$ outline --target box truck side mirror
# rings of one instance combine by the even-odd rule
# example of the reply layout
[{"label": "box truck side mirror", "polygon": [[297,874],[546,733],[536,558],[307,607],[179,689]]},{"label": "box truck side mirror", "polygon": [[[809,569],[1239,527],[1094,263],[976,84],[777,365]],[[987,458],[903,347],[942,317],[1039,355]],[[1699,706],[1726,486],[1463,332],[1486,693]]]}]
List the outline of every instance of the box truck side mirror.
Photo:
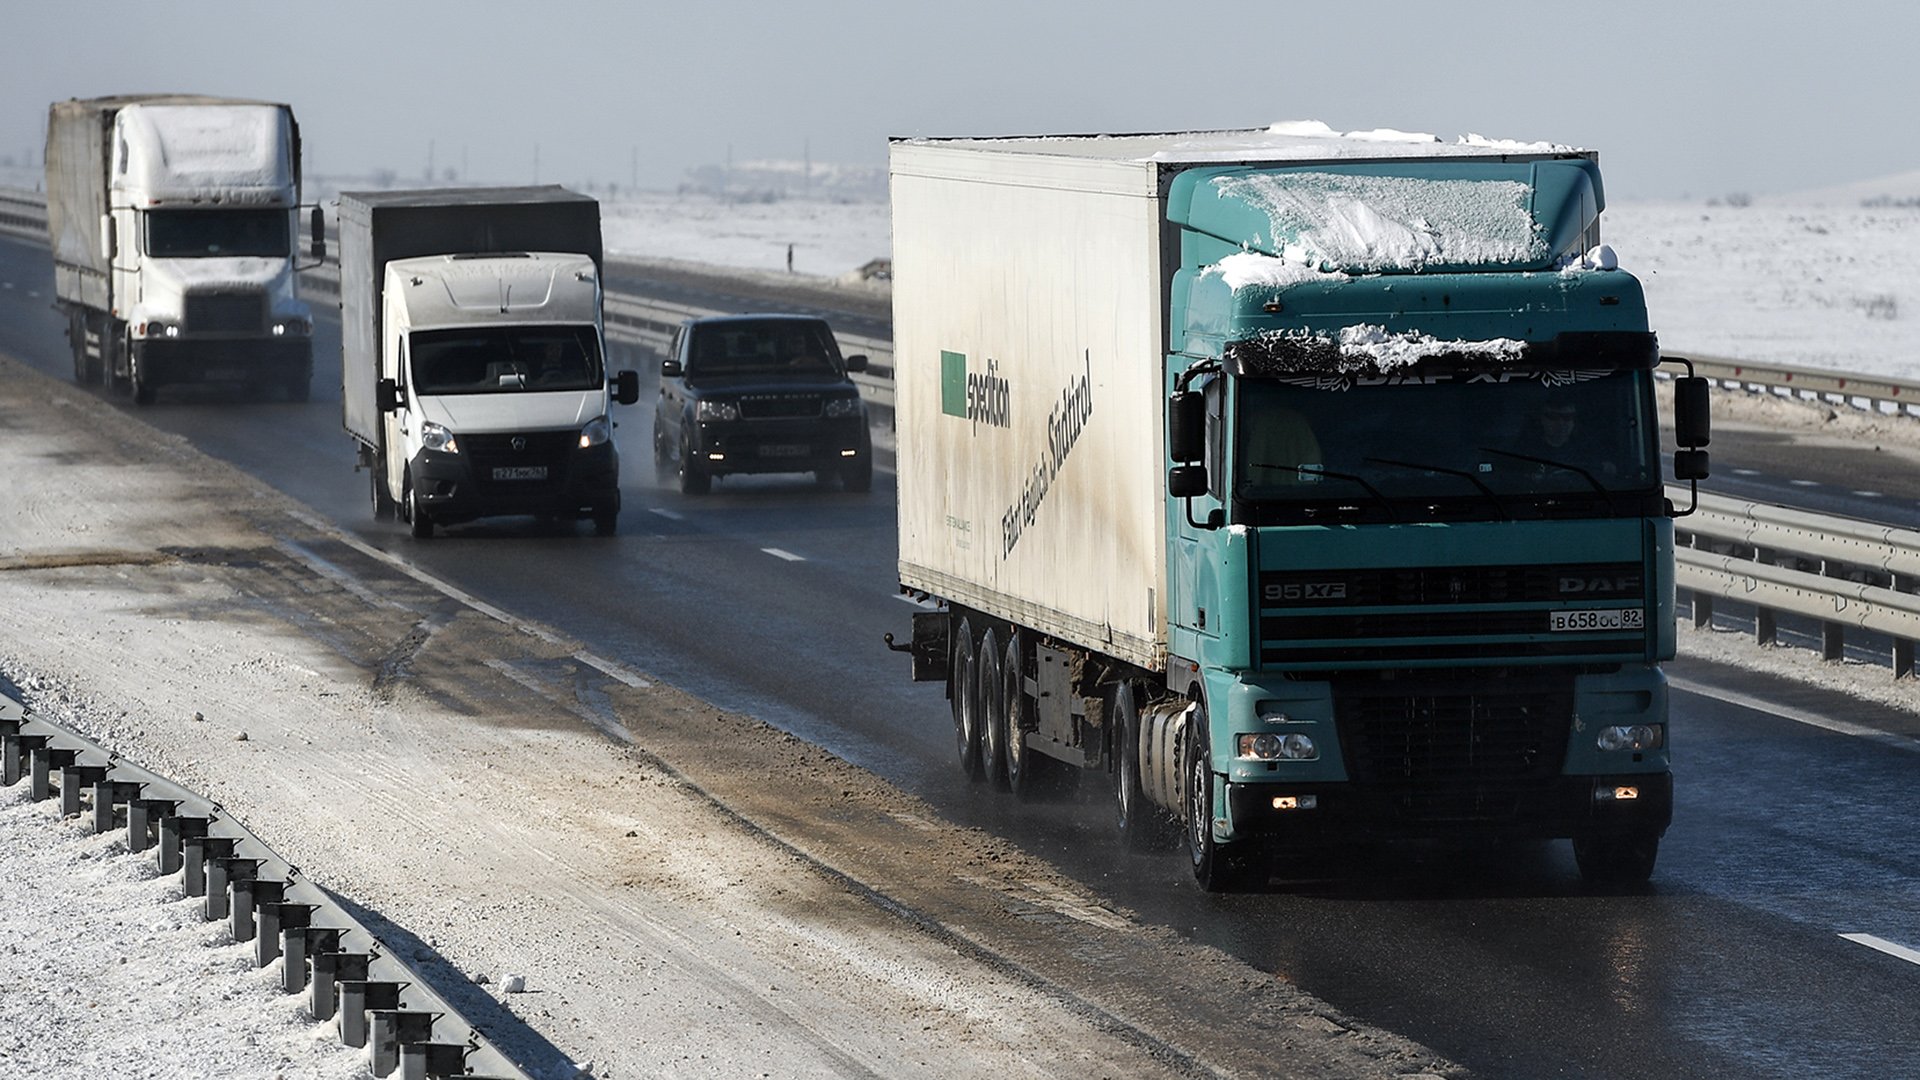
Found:
[{"label": "box truck side mirror", "polygon": [[1192,462],[1201,460],[1205,455],[1205,407],[1203,395],[1198,391],[1182,391],[1169,398],[1168,415],[1168,451],[1170,459],[1175,462]]},{"label": "box truck side mirror", "polygon": [[639,399],[640,391],[638,373],[632,370],[622,370],[615,375],[613,397],[618,404],[635,404]]},{"label": "box truck side mirror", "polygon": [[321,207],[314,206],[310,216],[310,257],[318,263],[324,263],[326,256],[324,214]]},{"label": "box truck side mirror", "polygon": [[395,411],[401,403],[402,394],[395,379],[383,378],[376,383],[375,390],[376,407],[382,413],[389,413]]}]

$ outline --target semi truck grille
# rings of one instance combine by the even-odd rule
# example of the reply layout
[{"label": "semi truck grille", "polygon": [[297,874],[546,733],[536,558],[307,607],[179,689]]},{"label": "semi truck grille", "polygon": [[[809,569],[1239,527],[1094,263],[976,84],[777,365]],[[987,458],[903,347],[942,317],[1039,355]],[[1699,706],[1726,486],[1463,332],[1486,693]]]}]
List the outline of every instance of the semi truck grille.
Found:
[{"label": "semi truck grille", "polygon": [[1611,601],[1638,600],[1644,596],[1644,576],[1641,564],[1627,563],[1341,569],[1320,571],[1263,571],[1259,577],[1263,607],[1306,607],[1471,604],[1561,601],[1580,598]]},{"label": "semi truck grille", "polygon": [[822,394],[767,394],[742,396],[738,401],[742,419],[774,419],[819,417],[822,412]]},{"label": "semi truck grille", "polygon": [[265,295],[258,293],[229,293],[189,294],[185,297],[184,308],[185,327],[188,332],[262,332],[266,322]]},{"label": "semi truck grille", "polygon": [[1515,821],[1552,812],[1550,802],[1564,758],[1574,699],[1572,674],[1556,673],[1545,679],[1480,671],[1473,678],[1408,684],[1392,681],[1336,683],[1334,693],[1335,718],[1349,774],[1357,784],[1381,792],[1389,812],[1404,822]]},{"label": "semi truck grille", "polygon": [[[519,434],[461,434],[459,438],[462,450],[469,458],[475,483],[487,491],[506,489],[525,493],[564,487],[568,479],[568,466],[579,437],[576,431],[551,431]],[[496,479],[496,470],[524,470],[530,468],[545,468],[545,477],[529,478],[522,472],[515,473],[513,479]]]}]

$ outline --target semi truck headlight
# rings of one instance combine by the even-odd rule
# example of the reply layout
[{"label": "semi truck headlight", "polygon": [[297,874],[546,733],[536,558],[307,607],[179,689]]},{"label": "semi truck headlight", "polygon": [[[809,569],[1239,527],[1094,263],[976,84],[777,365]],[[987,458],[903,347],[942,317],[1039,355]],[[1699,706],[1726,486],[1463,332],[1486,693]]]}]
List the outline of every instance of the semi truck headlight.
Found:
[{"label": "semi truck headlight", "polygon": [[423,447],[428,450],[452,454],[460,453],[454,433],[444,426],[428,421],[421,424],[421,438]]},{"label": "semi truck headlight", "polygon": [[610,424],[605,417],[599,417],[589,422],[582,428],[579,439],[579,448],[584,449],[604,444],[610,440],[611,434]]},{"label": "semi truck headlight", "polygon": [[823,407],[823,416],[831,418],[841,418],[857,416],[860,410],[860,399],[856,397],[834,397],[826,400]]},{"label": "semi truck headlight", "polygon": [[288,319],[275,322],[272,327],[273,336],[306,336],[310,331],[310,326],[304,319]]},{"label": "semi truck headlight", "polygon": [[696,418],[701,421],[729,421],[738,420],[740,415],[738,406],[735,402],[702,400],[696,406]]},{"label": "semi truck headlight", "polygon": [[179,327],[159,320],[150,320],[140,324],[136,328],[136,336],[147,337],[179,337]]},{"label": "semi truck headlight", "polygon": [[1287,760],[1296,761],[1316,760],[1318,756],[1318,750],[1312,738],[1306,734],[1265,732],[1239,735],[1237,754],[1240,758],[1269,761]]},{"label": "semi truck headlight", "polygon": [[1663,725],[1638,724],[1602,727],[1597,734],[1597,747],[1604,751],[1641,751],[1655,749],[1663,744]]}]

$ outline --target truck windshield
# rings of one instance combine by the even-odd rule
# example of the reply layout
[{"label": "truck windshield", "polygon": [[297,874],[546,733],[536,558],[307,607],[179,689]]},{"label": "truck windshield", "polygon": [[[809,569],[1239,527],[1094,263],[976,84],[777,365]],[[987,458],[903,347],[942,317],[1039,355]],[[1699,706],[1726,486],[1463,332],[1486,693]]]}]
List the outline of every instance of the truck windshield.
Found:
[{"label": "truck windshield", "polygon": [[690,380],[714,377],[769,374],[827,376],[839,373],[837,346],[824,323],[791,319],[733,320],[694,326],[685,373]]},{"label": "truck windshield", "polygon": [[286,209],[183,209],[147,211],[145,215],[148,256],[167,258],[192,258],[245,256],[285,258],[291,253],[291,221]]},{"label": "truck windshield", "polygon": [[1246,379],[1240,382],[1233,493],[1239,518],[1260,523],[1335,520],[1490,519],[1602,513],[1641,513],[1640,500],[1659,492],[1657,425],[1651,413],[1650,372],[1553,372],[1511,370],[1492,374],[1380,380]]},{"label": "truck windshield", "polygon": [[415,331],[409,338],[413,392],[432,395],[592,390],[606,384],[596,334],[592,326],[517,326],[513,327],[479,327]]}]

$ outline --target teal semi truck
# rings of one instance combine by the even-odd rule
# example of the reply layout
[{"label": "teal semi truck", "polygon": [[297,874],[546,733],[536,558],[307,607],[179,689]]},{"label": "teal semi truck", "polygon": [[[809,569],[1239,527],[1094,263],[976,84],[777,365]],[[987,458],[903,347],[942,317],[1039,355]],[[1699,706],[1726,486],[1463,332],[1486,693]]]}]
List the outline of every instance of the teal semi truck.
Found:
[{"label": "teal semi truck", "polygon": [[[896,140],[891,147],[900,588],[922,603],[907,650],[915,678],[947,684],[958,760],[967,775],[1029,797],[1062,768],[1109,776],[1118,833],[1135,847],[1181,832],[1198,882],[1211,891],[1262,881],[1293,852],[1364,841],[1571,838],[1580,872],[1596,884],[1645,881],[1672,813],[1667,687],[1659,665],[1675,653],[1673,535],[1654,392],[1661,359],[1639,284],[1599,241],[1602,185],[1595,153],[1554,145],[1333,132],[1314,124],[1264,130],[1116,136]],[[1706,383],[1676,378],[1676,477],[1706,476]]]}]

